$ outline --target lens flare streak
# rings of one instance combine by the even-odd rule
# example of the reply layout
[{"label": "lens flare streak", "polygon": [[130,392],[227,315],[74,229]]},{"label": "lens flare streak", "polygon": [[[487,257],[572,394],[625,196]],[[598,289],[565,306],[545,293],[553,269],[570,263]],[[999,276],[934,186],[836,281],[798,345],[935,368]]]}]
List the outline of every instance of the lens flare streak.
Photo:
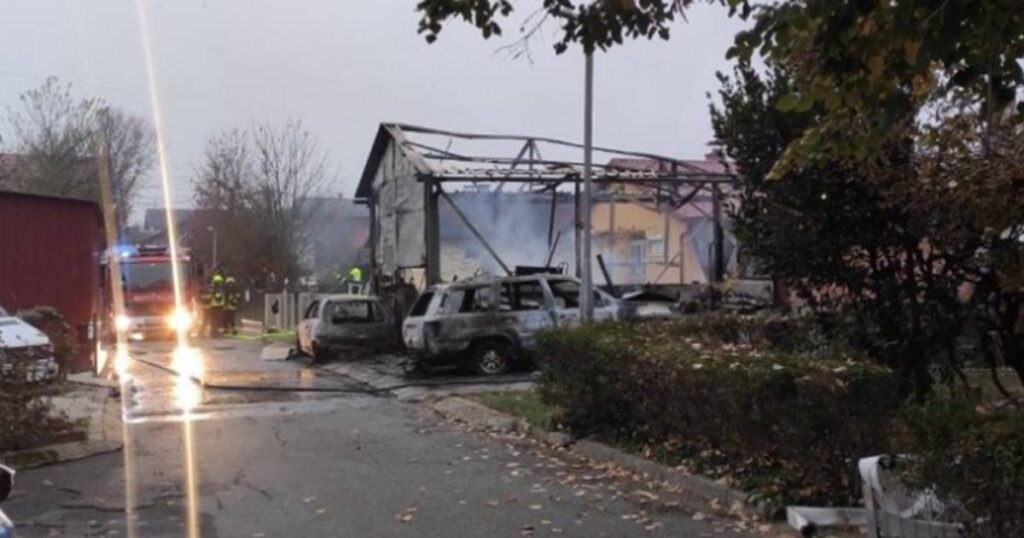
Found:
[{"label": "lens flare streak", "polygon": [[[198,538],[200,534],[198,515],[199,507],[197,469],[194,448],[193,427],[191,414],[201,401],[201,389],[194,380],[201,376],[201,362],[197,353],[189,347],[187,339],[189,330],[188,323],[180,322],[174,324],[177,338],[177,346],[173,356],[175,368],[179,373],[176,389],[176,402],[182,413],[183,434],[184,476],[186,495],[187,537]],[[163,116],[159,98],[154,57],[149,26],[146,0],[136,0],[140,35],[142,43],[151,110],[155,131],[159,173],[161,184],[167,225],[168,243],[171,257],[176,263],[171,263],[175,306],[174,313],[188,311],[183,297],[183,289],[178,250],[178,237],[171,193],[171,181]]]}]

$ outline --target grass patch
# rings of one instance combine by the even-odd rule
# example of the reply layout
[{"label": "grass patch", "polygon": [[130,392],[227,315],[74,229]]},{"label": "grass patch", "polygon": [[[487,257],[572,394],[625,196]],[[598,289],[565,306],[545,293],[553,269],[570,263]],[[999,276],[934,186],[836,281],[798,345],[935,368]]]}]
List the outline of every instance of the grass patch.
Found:
[{"label": "grass patch", "polygon": [[516,392],[494,392],[471,395],[468,398],[498,411],[516,416],[525,419],[531,426],[551,431],[555,426],[554,417],[557,409],[542,402],[538,394],[533,391],[518,391]]},{"label": "grass patch", "polygon": [[263,335],[263,340],[270,342],[286,342],[291,343],[295,341],[296,337],[296,331],[280,331],[278,332],[268,332]]}]

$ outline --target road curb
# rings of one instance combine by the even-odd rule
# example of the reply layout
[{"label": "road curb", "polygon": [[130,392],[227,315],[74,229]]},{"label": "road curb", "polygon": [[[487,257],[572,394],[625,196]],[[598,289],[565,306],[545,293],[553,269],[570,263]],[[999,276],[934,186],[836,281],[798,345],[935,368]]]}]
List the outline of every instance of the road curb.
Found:
[{"label": "road curb", "polygon": [[429,404],[432,409],[443,415],[479,428],[500,433],[509,433],[520,431],[520,420],[515,417],[496,411],[481,404],[459,397],[446,397]]},{"label": "road curb", "polygon": [[766,521],[772,520],[776,507],[751,499],[749,494],[729,487],[701,475],[687,474],[679,470],[629,453],[617,448],[589,439],[575,439],[571,434],[549,431],[529,425],[523,420],[460,397],[453,396],[428,404],[433,410],[447,417],[480,429],[501,433],[518,433],[548,445],[567,448],[590,459],[614,463],[631,472],[675,487],[692,500],[701,503],[714,503],[733,513]]},{"label": "road curb", "polygon": [[2,455],[3,461],[19,470],[30,469],[74,461],[96,456],[120,451],[124,445],[118,440],[100,440],[98,441],[87,441],[54,445],[33,449],[9,452]]}]

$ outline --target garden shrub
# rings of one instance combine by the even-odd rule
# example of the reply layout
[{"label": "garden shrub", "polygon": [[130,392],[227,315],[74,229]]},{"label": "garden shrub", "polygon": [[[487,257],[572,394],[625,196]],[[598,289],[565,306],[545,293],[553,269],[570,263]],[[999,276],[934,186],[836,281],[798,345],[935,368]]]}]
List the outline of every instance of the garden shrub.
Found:
[{"label": "garden shrub", "polygon": [[[562,423],[581,434],[594,434],[615,442],[642,446],[664,459],[716,477],[729,477],[735,485],[778,504],[801,503],[844,505],[859,502],[860,491],[855,469],[857,458],[887,451],[893,419],[900,407],[895,377],[889,369],[843,356],[816,358],[776,350],[779,346],[753,346],[739,335],[750,334],[748,321],[710,318],[706,321],[635,325],[608,323],[545,332],[539,336],[540,392],[545,401],[563,410]],[[750,341],[771,337],[777,326],[772,321]]]},{"label": "garden shrub", "polygon": [[[71,425],[64,416],[54,412],[48,398],[59,391],[60,383],[56,380],[38,382],[30,374],[35,359],[12,356],[0,345],[0,364],[5,365],[0,370],[0,451],[17,450],[45,443],[54,433],[67,431]],[[74,340],[70,337],[71,329],[56,310],[45,307],[24,311],[24,319],[48,335],[55,346],[54,355],[62,369],[74,352]]]},{"label": "garden shrub", "polygon": [[919,488],[932,488],[951,511],[953,519],[962,522],[967,538],[1016,538],[1024,536],[1024,411],[1018,408],[995,411],[964,400],[952,399],[937,399],[909,409],[904,413],[900,449],[913,455],[907,479]]},{"label": "garden shrub", "polygon": [[66,378],[78,349],[78,344],[73,328],[56,308],[46,306],[39,306],[29,309],[20,311],[16,315],[48,336],[54,348],[54,358],[58,365],[61,377]]}]

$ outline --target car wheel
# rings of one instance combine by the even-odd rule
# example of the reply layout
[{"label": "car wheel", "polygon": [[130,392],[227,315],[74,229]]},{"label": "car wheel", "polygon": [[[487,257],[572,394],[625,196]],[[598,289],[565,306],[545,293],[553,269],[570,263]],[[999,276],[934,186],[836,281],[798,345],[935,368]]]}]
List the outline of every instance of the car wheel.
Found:
[{"label": "car wheel", "polygon": [[477,343],[473,348],[473,366],[477,373],[485,375],[497,375],[505,373],[509,371],[516,357],[515,350],[513,346],[507,342],[496,340],[488,340]]},{"label": "car wheel", "polygon": [[331,357],[331,354],[328,348],[325,348],[317,345],[315,341],[311,343],[313,354],[314,359],[314,363],[319,363],[328,361]]}]

